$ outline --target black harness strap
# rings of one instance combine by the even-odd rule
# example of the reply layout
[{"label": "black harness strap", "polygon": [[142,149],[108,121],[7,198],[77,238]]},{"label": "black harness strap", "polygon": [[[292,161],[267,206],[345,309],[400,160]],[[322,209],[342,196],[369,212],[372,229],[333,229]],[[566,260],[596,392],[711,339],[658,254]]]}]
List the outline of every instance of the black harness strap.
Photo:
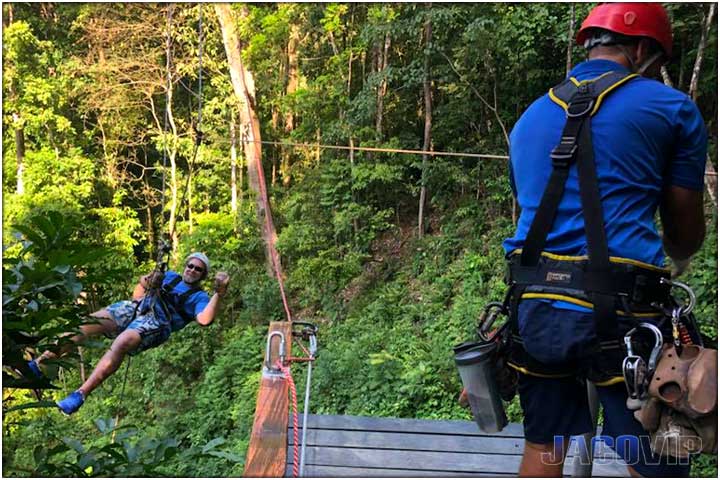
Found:
[{"label": "black harness strap", "polygon": [[[581,201],[589,256],[589,264],[585,276],[585,289],[593,304],[593,315],[597,333],[604,338],[618,336],[615,309],[615,300],[617,296],[617,288],[613,283],[606,236],[604,227],[602,206],[593,151],[590,118],[598,109],[604,96],[611,91],[637,75],[617,72],[610,72],[589,82],[578,82],[571,77],[550,91],[551,99],[565,108],[567,117],[560,141],[551,154],[553,170],[524,243],[519,268],[528,277],[537,277],[539,270],[539,261],[548,236],[552,228],[572,165],[577,161]],[[517,284],[510,286],[513,290],[511,308],[514,328],[517,332],[517,308],[521,297],[528,285]]]},{"label": "black harness strap", "polygon": [[189,323],[195,319],[186,313],[183,307],[188,298],[195,293],[201,290],[201,288],[196,286],[192,286],[186,291],[180,294],[173,293],[174,288],[182,281],[182,277],[178,276],[163,286],[161,290],[161,294],[158,298],[169,321],[172,317],[168,307],[168,302],[185,322]]}]

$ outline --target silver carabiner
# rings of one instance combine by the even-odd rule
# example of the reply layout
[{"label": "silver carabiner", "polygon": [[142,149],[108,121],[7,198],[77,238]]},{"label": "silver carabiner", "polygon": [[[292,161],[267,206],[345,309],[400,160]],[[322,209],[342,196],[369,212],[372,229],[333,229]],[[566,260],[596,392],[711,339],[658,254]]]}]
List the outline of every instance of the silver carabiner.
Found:
[{"label": "silver carabiner", "polygon": [[268,335],[266,347],[265,360],[265,365],[268,370],[279,370],[270,364],[271,352],[270,354],[271,344],[272,339],[275,335],[280,337],[279,350],[279,356],[280,362],[284,364],[285,358],[285,339],[283,333],[279,331],[273,331]]},{"label": "silver carabiner", "polygon": [[[622,365],[623,374],[628,392],[630,398],[637,400],[642,399],[647,391],[649,380],[652,376],[656,367],[662,350],[663,340],[661,331],[653,324],[647,322],[643,322],[626,333],[624,340],[627,353]],[[655,344],[649,356],[647,364],[640,355],[635,355],[632,349],[632,336],[637,332],[639,328],[644,328],[652,331],[655,337]]]},{"label": "silver carabiner", "polygon": [[686,316],[690,314],[693,310],[696,304],[696,297],[694,293],[690,287],[686,284],[675,280],[671,280],[664,277],[660,278],[660,283],[669,285],[673,288],[678,288],[685,292],[687,296],[687,303],[683,306],[679,316]]},{"label": "silver carabiner", "polygon": [[653,324],[646,322],[641,322],[637,328],[645,328],[650,330],[654,333],[655,339],[655,345],[652,350],[649,357],[648,362],[648,369],[649,375],[653,374],[661,353],[663,345],[663,339],[662,334],[658,327]]}]

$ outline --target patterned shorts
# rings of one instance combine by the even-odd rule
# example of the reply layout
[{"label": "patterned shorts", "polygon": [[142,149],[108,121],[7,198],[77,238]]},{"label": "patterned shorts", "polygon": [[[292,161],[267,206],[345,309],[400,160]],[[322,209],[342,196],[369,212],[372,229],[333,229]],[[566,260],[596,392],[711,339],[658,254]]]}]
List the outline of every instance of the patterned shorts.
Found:
[{"label": "patterned shorts", "polygon": [[135,316],[137,303],[132,301],[121,301],[108,306],[107,309],[116,325],[116,331],[110,334],[106,334],[106,337],[113,339],[125,330],[130,329],[137,331],[141,337],[141,342],[139,346],[130,353],[130,355],[135,355],[141,352],[160,345],[166,341],[169,337],[171,332],[170,323],[159,321],[155,316],[152,310],[142,315]]}]

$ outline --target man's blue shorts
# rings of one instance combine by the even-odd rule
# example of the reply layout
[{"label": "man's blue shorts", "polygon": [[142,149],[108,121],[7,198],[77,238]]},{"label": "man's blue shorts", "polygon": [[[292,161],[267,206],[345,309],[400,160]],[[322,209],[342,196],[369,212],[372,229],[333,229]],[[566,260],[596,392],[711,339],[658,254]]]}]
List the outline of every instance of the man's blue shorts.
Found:
[{"label": "man's blue shorts", "polygon": [[114,338],[127,329],[135,330],[141,335],[141,344],[129,354],[134,355],[162,344],[170,337],[171,329],[169,322],[163,322],[157,319],[152,310],[142,315],[135,315],[137,306],[137,302],[127,301],[122,301],[109,305],[107,309],[116,325],[116,331],[105,335],[109,338]]},{"label": "man's blue shorts", "polygon": [[[524,414],[524,425],[525,439],[531,443],[546,444],[556,441],[555,436],[570,436],[579,435],[592,431],[592,424],[587,397],[587,387],[584,380],[580,380],[576,377],[554,378],[543,378],[521,374],[518,386],[521,404]],[[598,397],[603,409],[604,422],[601,439],[641,475],[647,477],[684,477],[689,475],[690,466],[688,461],[682,462],[671,457],[660,457],[651,452],[649,435],[626,407],[627,392],[623,383],[603,387],[597,387]]]}]

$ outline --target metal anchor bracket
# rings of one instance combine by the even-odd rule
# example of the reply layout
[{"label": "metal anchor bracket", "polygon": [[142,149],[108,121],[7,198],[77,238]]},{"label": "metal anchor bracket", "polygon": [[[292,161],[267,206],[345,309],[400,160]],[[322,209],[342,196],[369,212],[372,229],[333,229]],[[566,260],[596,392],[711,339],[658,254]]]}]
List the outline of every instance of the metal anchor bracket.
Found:
[{"label": "metal anchor bracket", "polygon": [[263,367],[263,375],[267,374],[272,375],[283,375],[280,369],[270,363],[271,359],[271,351],[272,339],[276,336],[280,337],[278,356],[281,363],[285,364],[285,338],[282,332],[278,331],[273,331],[268,335],[265,353],[265,361]]}]

